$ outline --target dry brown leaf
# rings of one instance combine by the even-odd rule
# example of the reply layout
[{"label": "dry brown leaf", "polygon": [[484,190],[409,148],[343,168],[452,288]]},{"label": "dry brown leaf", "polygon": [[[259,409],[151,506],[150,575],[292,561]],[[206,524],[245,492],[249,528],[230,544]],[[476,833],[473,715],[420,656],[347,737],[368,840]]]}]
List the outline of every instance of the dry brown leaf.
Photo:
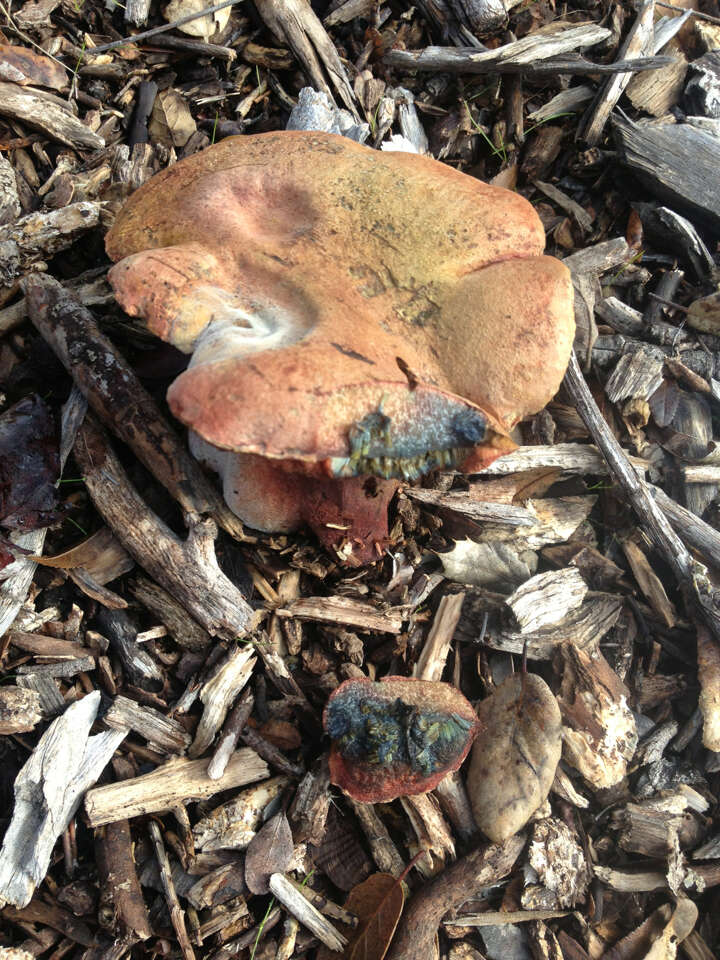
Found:
[{"label": "dry brown leaf", "polygon": [[21,27],[36,29],[39,26],[48,25],[50,14],[60,5],[60,0],[38,0],[38,3],[33,0],[27,0],[18,11],[14,15],[15,23]]},{"label": "dry brown leaf", "polygon": [[631,210],[628,219],[626,230],[626,241],[631,248],[636,251],[641,249],[643,240],[643,228],[642,221],[639,215],[635,210]]},{"label": "dry brown leaf", "polygon": [[516,586],[526,581],[536,572],[538,559],[536,553],[531,549],[517,548],[514,544],[498,543],[479,543],[473,540],[467,539],[455,543],[450,551],[438,554],[443,566],[443,573],[447,579],[464,584],[511,591]]},{"label": "dry brown leaf", "polygon": [[706,379],[688,367],[679,359],[672,357],[665,357],[665,369],[682,385],[692,391],[708,395],[712,393],[710,385]]},{"label": "dry brown leaf", "polygon": [[282,720],[270,720],[258,728],[258,732],[267,740],[279,749],[285,751],[297,749],[302,745],[302,738],[298,729],[292,723]]},{"label": "dry brown leaf", "polygon": [[[359,926],[355,930],[340,924],[342,931],[348,938],[348,943],[342,954],[343,960],[383,960],[391,942],[404,906],[404,893],[401,880],[389,874],[376,872],[350,891],[344,908],[359,918]],[[337,960],[338,954],[322,947],[318,955],[318,960]]]},{"label": "dry brown leaf", "polygon": [[103,527],[91,536],[65,551],[54,556],[37,556],[32,558],[37,564],[69,570],[75,570],[82,567],[97,584],[103,585],[130,571],[134,565],[134,561],[115,538],[109,528]]},{"label": "dry brown leaf", "polygon": [[515,476],[517,489],[512,502],[517,503],[523,502],[530,498],[538,498],[544,496],[553,485],[562,475],[562,469],[554,467],[542,467],[529,470]]},{"label": "dry brown leaf", "polygon": [[457,541],[451,551],[438,554],[446,577],[457,582],[509,592],[536,573],[538,560],[535,551],[547,545],[567,541],[589,514],[596,501],[595,497],[588,496],[528,500],[524,505],[536,518],[536,522],[529,526],[516,527],[497,523],[484,523],[482,531],[476,540]]},{"label": "dry brown leaf", "polygon": [[540,467],[517,473],[511,473],[504,476],[494,477],[470,484],[468,494],[470,498],[482,501],[522,505],[526,500],[545,495],[550,488],[562,475],[562,471],[555,467]]},{"label": "dry brown leaf", "polygon": [[649,406],[656,423],[661,427],[669,426],[673,420],[677,411],[679,399],[679,391],[675,380],[664,379],[662,383],[649,399]]},{"label": "dry brown leaf", "polygon": [[518,175],[518,168],[517,164],[513,164],[508,167],[504,168],[489,181],[494,185],[503,187],[510,190],[516,190]]},{"label": "dry brown leaf", "polygon": [[404,906],[404,895],[401,881],[389,874],[374,874],[351,892],[345,905],[346,909],[361,919],[358,935],[347,945],[346,952],[347,960],[383,960],[392,939]]},{"label": "dry brown leaf", "polygon": [[340,890],[350,891],[360,882],[365,880],[372,873],[372,865],[360,842],[360,836],[354,822],[346,817],[341,817],[334,804],[329,809],[321,842],[317,844],[308,844],[308,852],[313,861]]},{"label": "dry brown leaf", "polygon": [[293,840],[291,830],[285,813],[281,812],[272,817],[252,839],[247,849],[245,861],[245,882],[251,893],[264,894],[269,892],[269,878],[275,872],[284,873],[293,856]]},{"label": "dry brown leaf", "polygon": [[0,523],[6,530],[31,531],[55,522],[60,518],[56,480],[59,474],[59,459],[57,425],[53,411],[36,393],[19,401],[4,411],[0,417]]},{"label": "dry brown leaf", "polygon": [[58,62],[24,47],[0,43],[0,80],[8,81],[24,85],[31,85],[51,88],[57,90],[65,90],[68,85],[68,74],[65,68]]},{"label": "dry brown leaf", "polygon": [[[215,33],[223,31],[228,22],[231,11],[231,6],[225,8],[178,26],[178,30],[190,36],[203,38],[208,41]],[[208,5],[202,0],[170,0],[162,13],[168,22],[173,22],[191,14],[198,13]]]},{"label": "dry brown leaf", "polygon": [[491,840],[498,842],[514,834],[524,826],[534,812],[547,798],[560,757],[562,744],[560,711],[552,691],[539,676],[532,674],[517,674],[510,677],[488,698],[480,704],[477,712],[483,727],[473,746],[467,787],[477,824]]},{"label": "dry brown leaf", "polygon": [[690,305],[687,315],[687,324],[691,327],[702,332],[713,334],[720,334],[720,291],[695,301]]},{"label": "dry brown leaf", "polygon": [[184,147],[197,128],[185,98],[177,91],[170,88],[159,93],[155,99],[148,129],[152,140],[161,142],[167,147]]}]

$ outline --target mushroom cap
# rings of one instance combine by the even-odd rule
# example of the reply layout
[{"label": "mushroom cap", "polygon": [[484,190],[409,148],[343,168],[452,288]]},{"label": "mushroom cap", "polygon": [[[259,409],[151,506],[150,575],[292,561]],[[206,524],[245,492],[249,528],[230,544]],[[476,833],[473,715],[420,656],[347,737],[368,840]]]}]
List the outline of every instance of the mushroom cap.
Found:
[{"label": "mushroom cap", "polygon": [[448,774],[460,767],[482,725],[471,705],[455,687],[446,683],[394,676],[387,676],[377,683],[367,679],[350,679],[341,684],[329,698],[323,716],[323,724],[332,741],[329,760],[330,780],[359,802],[387,802],[399,796],[414,795],[430,791]]},{"label": "mushroom cap", "polygon": [[378,152],[336,135],[303,131],[232,137],[165,170],[132,195],[106,238],[108,254],[119,263],[109,273],[118,301],[129,314],[144,316],[153,332],[193,355],[190,366],[172,385],[167,398],[174,414],[215,447],[274,458],[324,462],[329,475],[392,474],[395,460],[418,463],[419,473],[436,463],[428,453],[481,447],[551,399],[564,375],[574,332],[572,287],[567,269],[557,260],[542,256],[545,232],[531,205],[515,193],[482,182],[428,158],[412,154]]}]

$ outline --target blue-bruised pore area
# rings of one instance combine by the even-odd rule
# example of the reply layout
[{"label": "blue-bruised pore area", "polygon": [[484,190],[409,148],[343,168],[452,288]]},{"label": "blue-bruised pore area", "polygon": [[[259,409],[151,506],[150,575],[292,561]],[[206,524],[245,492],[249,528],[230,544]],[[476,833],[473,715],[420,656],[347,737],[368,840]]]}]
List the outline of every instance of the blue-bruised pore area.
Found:
[{"label": "blue-bruised pore area", "polygon": [[396,764],[404,764],[426,777],[453,763],[465,745],[473,722],[456,713],[424,712],[398,698],[394,702],[385,700],[361,699],[340,695],[328,704],[327,731],[345,759],[387,767]]},{"label": "blue-bruised pore area", "polygon": [[482,443],[488,436],[488,420],[480,410],[467,406],[446,395],[429,393],[423,396],[414,408],[411,402],[403,412],[405,419],[398,423],[383,410],[383,404],[351,426],[348,432],[349,458],[333,458],[332,467],[335,476],[355,476],[367,474],[389,478],[394,477],[412,481],[436,468],[451,468],[466,459],[472,448]]}]

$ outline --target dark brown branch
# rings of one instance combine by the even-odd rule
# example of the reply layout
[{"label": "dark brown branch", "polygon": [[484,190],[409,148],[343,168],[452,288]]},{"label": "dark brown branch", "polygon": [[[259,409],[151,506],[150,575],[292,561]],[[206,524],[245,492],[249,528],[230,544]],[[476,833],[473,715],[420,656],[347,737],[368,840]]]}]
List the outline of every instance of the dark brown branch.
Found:
[{"label": "dark brown branch", "polygon": [[[576,53],[570,52],[552,57],[547,51],[553,50],[549,43],[550,37],[536,37],[538,53],[536,60],[527,55],[526,43],[521,56],[513,57],[512,44],[489,51],[480,51],[473,47],[448,47],[430,46],[417,51],[391,50],[384,58],[383,63],[400,70],[411,71],[439,71],[473,75],[492,73],[522,74],[528,76],[548,74],[608,74],[633,73],[657,69],[674,62],[673,58],[666,56],[651,56],[634,59],[623,59],[614,63],[604,64],[595,63]],[[526,38],[522,41],[515,41],[518,45],[525,42]],[[539,41],[543,42],[544,50]]]},{"label": "dark brown branch", "polygon": [[152,936],[152,931],[137,875],[132,850],[132,841],[128,820],[120,820],[107,825],[96,832],[96,852],[99,870],[103,885],[103,899],[105,895],[113,904],[123,933],[144,940]]},{"label": "dark brown branch", "polygon": [[130,44],[135,44],[161,33],[167,32],[185,24],[217,12],[242,1],[243,0],[223,0],[223,2],[206,7],[196,12],[191,13],[168,23],[162,24],[142,32],[92,48],[89,52],[93,55],[109,51]]},{"label": "dark brown branch", "polygon": [[35,274],[27,278],[25,289],[29,316],[35,326],[71,375],[93,409],[105,424],[133,450],[140,460],[177,501],[186,513],[210,516],[234,537],[244,539],[242,523],[229,509],[195,460],[191,456],[138,378],[114,346],[100,331],[91,313],[63,286],[46,274]]},{"label": "dark brown branch", "polygon": [[423,886],[412,898],[406,908],[387,960],[415,960],[433,955],[433,945],[436,933],[442,918],[451,910],[456,909],[482,887],[495,883],[508,875],[524,846],[526,838],[521,834],[517,834],[498,844],[487,844],[473,851],[444,871],[431,883]]},{"label": "dark brown branch", "polygon": [[250,727],[246,727],[240,734],[240,739],[270,765],[283,773],[293,777],[302,777],[306,771],[302,766],[291,761],[276,747]]}]

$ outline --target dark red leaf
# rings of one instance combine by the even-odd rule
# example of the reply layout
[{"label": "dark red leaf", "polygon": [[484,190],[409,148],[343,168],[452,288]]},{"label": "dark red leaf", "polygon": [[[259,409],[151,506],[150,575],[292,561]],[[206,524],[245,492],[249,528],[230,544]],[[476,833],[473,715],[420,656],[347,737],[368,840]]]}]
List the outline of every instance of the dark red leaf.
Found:
[{"label": "dark red leaf", "polygon": [[[388,950],[404,906],[404,892],[401,880],[389,874],[376,873],[352,889],[345,903],[345,909],[359,918],[359,926],[355,929],[338,924],[349,942],[342,954],[344,960],[383,960]],[[321,947],[317,960],[331,960],[339,955],[325,947]]]},{"label": "dark red leaf", "polygon": [[51,524],[59,518],[57,490],[54,486],[59,474],[58,436],[55,421],[49,408],[39,396],[33,395],[18,402],[0,417],[0,525],[12,530],[31,530]]}]

